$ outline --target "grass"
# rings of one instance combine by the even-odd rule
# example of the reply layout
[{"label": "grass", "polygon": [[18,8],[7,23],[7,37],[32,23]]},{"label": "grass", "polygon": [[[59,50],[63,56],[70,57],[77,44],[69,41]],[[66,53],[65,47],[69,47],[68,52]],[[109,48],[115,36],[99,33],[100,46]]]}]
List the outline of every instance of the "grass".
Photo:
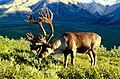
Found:
[{"label": "grass", "polygon": [[37,58],[36,54],[31,52],[29,46],[30,43],[22,38],[18,40],[11,39],[0,36],[0,79],[120,79],[120,47],[114,47],[113,49],[109,50],[108,50],[103,46],[101,46],[97,53],[97,65],[92,67],[90,65],[90,58],[85,54],[77,54],[75,61],[75,65],[73,66],[71,66],[70,62],[70,58],[69,56],[68,66],[67,68],[63,68],[63,56],[61,56],[57,59],[56,60],[50,56],[48,58],[42,59]]}]

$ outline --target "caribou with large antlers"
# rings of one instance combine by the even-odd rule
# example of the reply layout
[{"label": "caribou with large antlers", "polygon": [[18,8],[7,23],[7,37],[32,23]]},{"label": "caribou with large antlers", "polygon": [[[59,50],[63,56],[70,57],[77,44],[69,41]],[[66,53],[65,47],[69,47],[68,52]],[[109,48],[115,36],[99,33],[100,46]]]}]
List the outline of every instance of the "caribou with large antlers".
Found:
[{"label": "caribou with large antlers", "polygon": [[84,33],[80,32],[79,33],[71,32],[67,32],[61,35],[59,38],[52,42],[51,38],[54,36],[54,29],[52,19],[53,21],[53,15],[51,11],[49,10],[47,10],[45,14],[45,11],[44,14],[42,14],[38,13],[41,15],[40,22],[44,22],[48,24],[50,26],[51,32],[48,38],[43,39],[45,42],[41,46],[41,50],[38,56],[39,57],[44,58],[42,57],[47,57],[49,54],[54,53],[63,53],[64,55],[64,67],[68,66],[67,65],[67,58],[68,54],[71,54],[71,63],[73,66],[74,62],[74,59],[76,55],[77,51],[79,53],[84,53],[88,54],[91,59],[91,65],[95,65],[96,61],[96,52],[99,47],[101,43],[101,38],[98,34],[90,32],[82,32]]}]

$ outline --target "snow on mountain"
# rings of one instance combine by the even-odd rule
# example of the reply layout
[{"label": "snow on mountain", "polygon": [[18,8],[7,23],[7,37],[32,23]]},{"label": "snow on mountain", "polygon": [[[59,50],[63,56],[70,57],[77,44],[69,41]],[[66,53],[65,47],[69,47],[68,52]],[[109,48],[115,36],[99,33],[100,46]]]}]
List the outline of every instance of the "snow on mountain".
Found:
[{"label": "snow on mountain", "polygon": [[83,22],[84,21],[88,22],[88,19],[90,23],[91,15],[88,11],[87,11],[83,9],[78,7],[74,4],[70,4],[68,5],[64,3],[60,2],[57,3],[55,3],[47,5],[49,8],[50,9],[51,9],[54,14],[56,19],[63,21],[69,21],[73,22],[71,21],[75,22],[73,21],[77,22],[81,22],[82,21]]},{"label": "snow on mountain", "polygon": [[33,13],[35,13],[39,11],[41,10],[39,9],[43,8],[41,7],[46,5],[54,14],[54,17],[57,22],[58,20],[61,21],[73,21],[73,20],[77,22],[83,21],[81,22],[85,21],[88,22],[89,20],[89,23],[91,19],[93,19],[91,15],[88,11],[83,9],[84,8],[81,8],[76,5],[69,2],[68,4],[64,3],[60,1],[61,2],[54,2],[52,3],[44,0],[44,1],[41,2],[41,1],[36,4],[32,6],[31,7],[31,11],[32,9]]},{"label": "snow on mountain", "polygon": [[114,11],[118,11],[116,12],[120,11],[116,9],[120,8],[120,3],[116,3],[118,4],[115,4],[111,6],[108,5],[106,9],[105,14],[113,13]]},{"label": "snow on mountain", "polygon": [[77,6],[81,7],[89,12],[93,14],[97,12],[102,15],[104,14],[106,7],[101,4],[94,2],[90,2],[92,3],[77,3]]},{"label": "snow on mountain", "polygon": [[66,4],[71,3],[75,4],[80,1],[78,0],[46,0],[50,3],[57,2],[61,2]]},{"label": "snow on mountain", "polygon": [[[19,11],[30,11],[32,10],[28,7],[38,2],[40,0],[13,0],[11,3],[2,5],[1,4],[0,9],[4,8],[8,9],[4,12],[6,13],[9,13]],[[7,2],[7,0],[2,0],[2,2],[5,1]],[[11,0],[9,0],[9,1],[10,1]]]},{"label": "snow on mountain", "polygon": [[32,11],[32,12],[36,13],[37,12],[44,6],[48,4],[48,1],[46,0],[42,0],[37,3],[31,6],[30,7]]},{"label": "snow on mountain", "polygon": [[85,3],[89,3],[94,2],[99,3],[103,5],[112,5],[120,2],[119,0],[77,0],[80,2]]},{"label": "snow on mountain", "polygon": [[[117,7],[119,7],[115,5],[115,6],[113,9],[114,4],[113,6],[112,4],[112,8],[107,8],[106,10],[106,6],[105,6],[99,3],[103,1],[104,0],[94,0],[96,1],[92,0],[85,0],[87,1],[83,0],[1,0],[0,2],[10,2],[12,3],[2,5],[1,4],[0,9],[5,8],[8,10],[4,11],[7,13],[19,11],[29,11],[30,13],[31,9],[30,8],[32,8],[32,10],[38,11],[37,10],[38,5],[40,9],[43,5],[45,5],[53,3],[61,2],[67,4],[71,3],[83,8],[84,9],[91,13],[98,13],[102,15],[109,13],[115,9]],[[105,1],[109,2],[113,2],[115,3],[119,1],[108,0],[110,1],[106,0]],[[111,7],[110,5],[109,7]],[[29,7],[30,6],[32,7]]]},{"label": "snow on mountain", "polygon": [[[25,15],[28,13],[32,12],[35,13],[39,11],[45,6],[46,6],[50,9],[51,9],[54,14],[54,17],[55,21],[69,21],[74,22],[72,21],[79,22],[91,23],[98,24],[108,24],[113,23],[113,22],[117,24],[119,20],[120,14],[120,3],[119,3],[112,5],[103,5],[98,2],[97,1],[99,0],[94,1],[94,0],[90,3],[81,3],[80,0],[15,0],[13,1],[9,0],[12,1],[8,3],[0,6],[0,20],[4,21],[5,20],[7,21],[9,16],[9,21],[12,17],[16,18],[20,18],[17,20],[21,21],[19,20],[25,19]],[[8,0],[3,0],[6,1]],[[2,16],[2,20],[1,18]]]}]

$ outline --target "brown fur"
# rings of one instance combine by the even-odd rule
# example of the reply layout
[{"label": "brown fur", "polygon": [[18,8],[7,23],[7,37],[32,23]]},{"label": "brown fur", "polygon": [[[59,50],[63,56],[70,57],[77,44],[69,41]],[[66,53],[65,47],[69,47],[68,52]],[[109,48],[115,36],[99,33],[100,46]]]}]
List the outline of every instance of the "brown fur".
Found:
[{"label": "brown fur", "polygon": [[91,65],[95,64],[93,65],[95,65],[96,61],[95,54],[96,56],[96,51],[100,45],[101,41],[101,37],[97,34],[89,32],[80,33],[76,33],[68,32],[63,35],[66,37],[67,41],[67,47],[64,52],[64,58],[65,56],[64,61],[64,67],[67,66],[67,62],[66,64],[67,60],[67,55],[70,54],[71,54],[71,63],[73,66],[74,62],[74,57],[76,56],[76,52],[81,53],[85,53],[89,54],[89,55],[91,59]]},{"label": "brown fur", "polygon": [[[48,45],[47,47],[45,46],[43,46],[43,49],[41,51],[39,56],[45,57],[44,56],[44,55],[48,56],[49,54],[53,52],[56,53],[56,50],[62,50],[64,54],[64,67],[68,66],[67,65],[67,58],[68,54],[71,54],[71,63],[73,66],[74,60],[74,59],[76,55],[77,51],[79,53],[86,53],[90,56],[91,60],[91,65],[95,64],[93,65],[95,65],[96,61],[95,63],[96,59],[96,51],[100,45],[101,41],[101,38],[98,34],[89,32],[77,33],[69,32],[67,32],[63,34],[56,42],[50,43],[51,46]],[[63,39],[64,37],[64,41]]]}]

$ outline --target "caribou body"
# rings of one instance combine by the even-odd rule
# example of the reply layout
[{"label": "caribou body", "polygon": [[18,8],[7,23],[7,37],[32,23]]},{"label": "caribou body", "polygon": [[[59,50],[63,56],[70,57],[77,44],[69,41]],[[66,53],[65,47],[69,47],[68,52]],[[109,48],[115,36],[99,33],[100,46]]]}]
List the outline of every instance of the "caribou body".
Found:
[{"label": "caribou body", "polygon": [[45,45],[43,46],[41,51],[39,55],[39,57],[45,57],[52,53],[57,53],[55,54],[62,53],[64,54],[64,67],[68,66],[67,65],[67,58],[68,54],[71,54],[71,62],[72,66],[74,63],[74,59],[76,55],[76,53],[84,53],[88,54],[91,59],[91,65],[95,65],[96,61],[96,52],[99,47],[101,43],[101,38],[98,34],[89,32],[77,33],[69,32],[67,32],[63,34],[60,38],[55,41],[51,43],[48,44],[50,45]]},{"label": "caribou body", "polygon": [[[67,58],[68,54],[71,54],[71,62],[72,66],[74,64],[74,60],[77,52],[80,53],[84,53],[88,54],[91,59],[91,65],[95,65],[96,63],[96,53],[98,52],[96,52],[99,47],[101,43],[101,38],[98,34],[90,32],[77,32],[79,33],[73,32],[67,32],[61,35],[59,38],[52,42],[51,38],[54,36],[54,29],[52,21],[53,19],[53,14],[49,9],[45,9],[47,10],[43,13],[39,13],[41,17],[40,16],[39,20],[34,20],[30,18],[32,17],[28,17],[28,18],[27,22],[34,23],[38,24],[40,28],[41,28],[43,33],[42,37],[39,38],[40,42],[37,43],[39,46],[40,44],[41,50],[39,50],[39,53],[38,57],[43,58],[43,57],[47,57],[49,54],[54,53],[63,53],[64,55],[64,67],[68,66],[67,65]],[[51,32],[49,36],[47,38],[46,33],[46,32],[41,23],[44,22],[48,24],[50,28]],[[26,35],[29,36],[31,35]],[[32,40],[34,40],[33,38]]]}]

